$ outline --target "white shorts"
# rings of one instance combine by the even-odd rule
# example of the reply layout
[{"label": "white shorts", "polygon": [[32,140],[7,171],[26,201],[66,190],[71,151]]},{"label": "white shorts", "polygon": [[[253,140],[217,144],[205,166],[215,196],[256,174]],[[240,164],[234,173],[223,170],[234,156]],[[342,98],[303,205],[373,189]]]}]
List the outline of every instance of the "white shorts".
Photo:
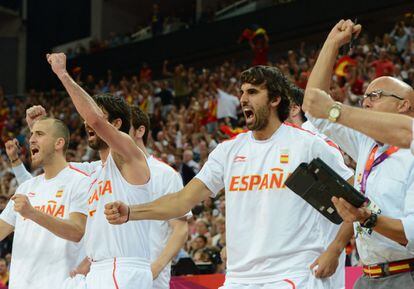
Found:
[{"label": "white shorts", "polygon": [[96,262],[92,262],[90,271],[86,277],[86,289],[134,289],[138,288],[143,289],[152,289],[152,275],[149,263],[140,259],[134,258],[123,258],[108,259]]},{"label": "white shorts", "polygon": [[65,280],[60,289],[86,289],[86,283],[85,276],[83,275],[78,274],[73,278],[70,277]]},{"label": "white shorts", "polygon": [[318,279],[311,274],[307,276],[287,278],[283,280],[279,281],[272,282],[260,284],[241,284],[237,283],[227,282],[221,287],[218,289],[331,289],[331,279]]}]

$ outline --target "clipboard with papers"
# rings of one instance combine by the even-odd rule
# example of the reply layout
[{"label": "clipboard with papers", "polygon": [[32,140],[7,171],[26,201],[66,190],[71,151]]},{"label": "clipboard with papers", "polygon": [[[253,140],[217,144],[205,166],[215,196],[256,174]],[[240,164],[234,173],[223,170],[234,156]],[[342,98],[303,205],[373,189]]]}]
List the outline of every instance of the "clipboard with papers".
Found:
[{"label": "clipboard with papers", "polygon": [[286,186],[302,198],[323,215],[332,222],[336,224],[341,224],[343,220],[341,218],[331,200],[333,196],[344,199],[354,206],[357,207],[361,207],[367,199],[351,185],[334,171],[325,163],[320,158],[316,158],[308,164],[304,163],[300,164],[296,170],[289,177],[285,182]]}]

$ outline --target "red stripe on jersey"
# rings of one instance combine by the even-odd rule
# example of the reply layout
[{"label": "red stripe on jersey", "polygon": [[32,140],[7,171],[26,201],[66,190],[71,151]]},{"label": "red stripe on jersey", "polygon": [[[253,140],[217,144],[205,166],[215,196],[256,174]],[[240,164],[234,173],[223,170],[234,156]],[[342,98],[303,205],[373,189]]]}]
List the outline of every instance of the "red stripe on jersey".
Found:
[{"label": "red stripe on jersey", "polygon": [[295,124],[287,122],[282,123],[284,124],[291,127],[298,129],[302,131],[304,131],[312,135],[316,135],[316,134],[299,126],[298,126]]},{"label": "red stripe on jersey", "polygon": [[[298,129],[302,131],[304,131],[313,135],[317,136],[318,135],[308,130],[304,129],[303,128],[296,125],[292,123],[286,122],[284,122],[285,125]],[[338,145],[331,140],[327,139],[323,139],[328,145],[339,150],[341,153],[342,154]]]},{"label": "red stripe on jersey", "polygon": [[282,280],[288,283],[292,286],[292,289],[296,289],[296,286],[294,282],[288,279],[286,279]]},{"label": "red stripe on jersey", "polygon": [[89,177],[90,175],[83,171],[75,167],[74,167],[70,164],[69,163],[69,168],[78,172],[84,175]]},{"label": "red stripe on jersey", "polygon": [[119,288],[116,278],[115,274],[116,272],[116,258],[114,258],[113,269],[112,277],[113,277],[114,284],[116,289],[120,289]]}]

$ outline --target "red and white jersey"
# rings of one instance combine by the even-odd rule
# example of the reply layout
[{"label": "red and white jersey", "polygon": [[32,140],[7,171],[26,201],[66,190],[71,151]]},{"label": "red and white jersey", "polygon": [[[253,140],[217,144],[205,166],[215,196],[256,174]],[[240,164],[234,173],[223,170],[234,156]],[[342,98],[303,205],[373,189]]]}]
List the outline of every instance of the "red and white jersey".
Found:
[{"label": "red and white jersey", "polygon": [[[14,227],[14,233],[9,288],[18,289],[25,289],[29,288],[38,289],[56,288],[57,284],[62,284],[65,279],[69,277],[69,273],[85,256],[83,242],[76,243],[60,238],[31,220],[25,219],[14,210],[14,202],[10,200],[0,217],[0,219]],[[17,188],[16,193],[27,195],[32,206],[36,209],[52,216],[68,220],[71,213],[81,213],[87,215],[87,194],[90,183],[90,177],[69,165],[52,179],[45,179],[44,175],[40,175],[25,182]]]},{"label": "red and white jersey", "polygon": [[[149,185],[151,194],[151,201],[159,198],[170,193],[174,193],[180,191],[183,187],[183,182],[180,174],[171,167],[163,162],[151,156],[147,159],[151,174],[151,180]],[[151,262],[155,261],[164,249],[171,234],[171,229],[167,221],[150,221],[150,252]],[[171,264],[168,264],[154,281],[153,284],[153,288],[160,289],[168,289],[170,280],[171,270]]]},{"label": "red and white jersey", "polygon": [[149,258],[149,221],[137,221],[131,222],[121,225],[113,225],[109,224],[104,214],[104,208],[105,204],[116,201],[121,201],[127,204],[140,204],[150,202],[150,195],[148,189],[148,184],[142,185],[134,185],[130,184],[126,181],[117,167],[115,162],[111,153],[110,153],[105,163],[96,167],[96,171],[92,176],[92,182],[90,186],[88,204],[88,218],[86,228],[85,244],[88,257],[95,261],[118,257],[134,257],[146,263]]},{"label": "red and white jersey", "polygon": [[335,155],[331,154],[331,147],[319,137],[289,124],[283,124],[269,139],[261,141],[254,139],[252,132],[239,134],[236,138],[222,143],[213,151],[197,177],[211,190],[214,196],[224,187],[226,195],[226,215],[227,271],[226,280],[235,283],[264,283],[276,281],[295,276],[308,276],[310,271],[309,267],[324,250],[323,233],[319,225],[320,215],[317,211],[285,186],[284,181],[303,162],[308,163],[318,157],[325,161],[328,165],[346,179],[352,177],[352,172],[343,170]]}]

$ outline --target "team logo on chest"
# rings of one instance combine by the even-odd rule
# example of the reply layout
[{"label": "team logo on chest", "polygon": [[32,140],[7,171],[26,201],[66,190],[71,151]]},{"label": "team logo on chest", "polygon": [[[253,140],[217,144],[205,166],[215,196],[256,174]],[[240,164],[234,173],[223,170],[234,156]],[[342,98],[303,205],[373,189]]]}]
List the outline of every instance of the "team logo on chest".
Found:
[{"label": "team logo on chest", "polygon": [[63,186],[59,188],[55,195],[56,198],[61,198],[63,194],[64,190],[63,189],[64,187]]},{"label": "team logo on chest", "polygon": [[280,163],[283,164],[288,164],[289,162],[289,149],[281,149],[280,152]]}]

